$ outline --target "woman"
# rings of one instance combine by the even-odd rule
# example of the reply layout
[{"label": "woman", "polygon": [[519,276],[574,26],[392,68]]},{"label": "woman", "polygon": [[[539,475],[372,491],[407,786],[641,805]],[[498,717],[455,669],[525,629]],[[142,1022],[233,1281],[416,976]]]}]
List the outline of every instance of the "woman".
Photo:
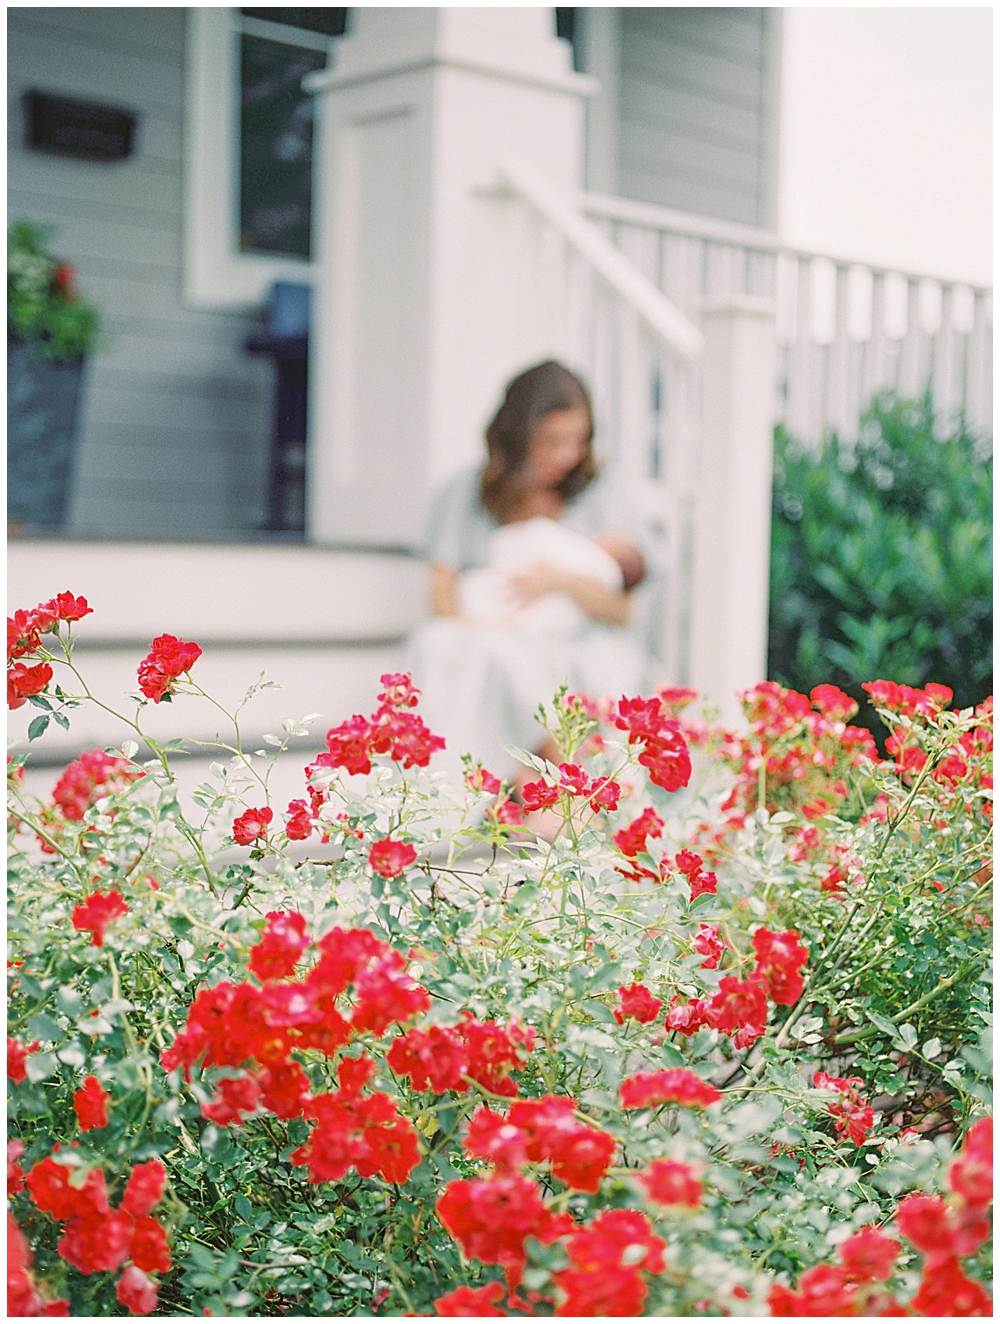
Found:
[{"label": "woman", "polygon": [[[552,759],[556,748],[534,718],[540,703],[549,704],[560,683],[595,696],[643,690],[647,680],[647,660],[625,630],[632,610],[631,591],[644,577],[645,567],[627,507],[606,475],[599,475],[592,452],[593,418],[588,394],[578,377],[551,360],[528,370],[509,383],[501,406],[486,432],[488,456],[485,466],[460,474],[439,493],[429,519],[426,550],[430,565],[430,601],[433,618],[419,630],[412,644],[414,681],[423,689],[422,711],[431,728],[446,737],[453,772],[460,754],[467,751],[498,775],[512,777],[518,766],[504,748],[516,745]],[[484,591],[507,594],[507,609],[481,607]],[[530,547],[544,550],[531,560]]]}]

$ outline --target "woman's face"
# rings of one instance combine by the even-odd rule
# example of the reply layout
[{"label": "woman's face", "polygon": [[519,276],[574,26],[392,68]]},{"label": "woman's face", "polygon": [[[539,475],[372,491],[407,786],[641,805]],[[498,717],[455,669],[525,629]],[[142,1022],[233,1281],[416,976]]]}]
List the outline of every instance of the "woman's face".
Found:
[{"label": "woman's face", "polygon": [[583,459],[586,453],[591,426],[590,412],[582,406],[550,412],[536,426],[530,438],[525,476],[530,486],[546,489],[555,488]]}]

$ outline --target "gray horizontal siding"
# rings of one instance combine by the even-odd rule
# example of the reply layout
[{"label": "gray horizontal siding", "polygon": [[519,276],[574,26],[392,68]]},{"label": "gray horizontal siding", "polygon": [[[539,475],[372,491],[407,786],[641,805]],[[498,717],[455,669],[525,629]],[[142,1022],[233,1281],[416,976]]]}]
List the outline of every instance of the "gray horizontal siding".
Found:
[{"label": "gray horizontal siding", "polygon": [[749,113],[745,104],[722,101],[710,92],[672,85],[667,95],[662,88],[632,79],[622,91],[623,113],[633,126],[648,126],[682,131],[710,142],[737,147],[752,154],[756,152],[759,141],[759,124],[757,115]]},{"label": "gray horizontal siding", "polygon": [[[675,7],[668,9],[651,7],[626,10],[629,31],[641,33],[654,40],[663,39],[664,17],[668,21],[671,40],[676,43],[728,57],[746,63],[755,63],[760,53],[760,11],[752,8],[722,8],[711,10]],[[705,14],[711,12],[712,22],[706,25]]]},{"label": "gray horizontal siding", "polygon": [[763,13],[760,9],[649,8],[621,10],[620,191],[627,197],[751,224],[761,222],[762,171],[766,168],[762,148],[764,86]]},{"label": "gray horizontal siding", "polygon": [[[8,9],[9,212],[56,225],[55,250],[79,268],[81,289],[100,307],[108,344],[88,363],[71,520],[72,532],[101,536],[218,535],[253,530],[263,519],[266,459],[272,407],[270,367],[242,352],[250,321],[239,315],[191,310],[182,300],[182,155],[185,10],[174,8],[43,8]],[[107,164],[76,161],[25,150],[20,96],[27,87],[120,105],[139,114],[136,149],[128,161]]]}]

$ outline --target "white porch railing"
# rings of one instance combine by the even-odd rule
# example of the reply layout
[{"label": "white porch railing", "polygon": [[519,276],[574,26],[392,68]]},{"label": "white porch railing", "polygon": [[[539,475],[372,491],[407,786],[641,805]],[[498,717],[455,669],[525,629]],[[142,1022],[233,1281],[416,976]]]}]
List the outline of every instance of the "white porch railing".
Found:
[{"label": "white porch railing", "polygon": [[531,274],[523,285],[532,295],[520,312],[524,342],[546,347],[581,373],[590,385],[595,407],[595,441],[601,460],[611,461],[635,501],[636,526],[644,526],[653,561],[643,626],[648,646],[662,659],[671,675],[681,680],[688,675],[691,625],[691,567],[701,369],[704,338],[695,320],[655,284],[626,248],[624,252],[565,199],[520,162],[508,162],[500,172],[501,188],[521,204],[521,261],[530,264]]},{"label": "white porch railing", "polygon": [[744,294],[772,299],[776,306],[780,365],[775,414],[797,437],[814,446],[832,431],[848,444],[856,438],[860,416],[876,394],[889,388],[908,398],[920,397],[929,385],[941,428],[961,418],[972,434],[984,439],[992,436],[992,297],[990,289],[788,248],[771,233],[603,195],[583,194],[580,208],[677,306],[695,320],[704,302]]}]

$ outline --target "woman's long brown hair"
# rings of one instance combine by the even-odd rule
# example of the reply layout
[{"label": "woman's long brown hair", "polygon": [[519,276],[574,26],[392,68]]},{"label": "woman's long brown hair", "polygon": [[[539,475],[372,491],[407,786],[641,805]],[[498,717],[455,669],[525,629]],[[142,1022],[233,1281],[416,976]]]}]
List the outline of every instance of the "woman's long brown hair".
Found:
[{"label": "woman's long brown hair", "polygon": [[584,457],[554,489],[565,499],[573,497],[587,486],[596,473],[596,464],[592,453],[593,417],[588,391],[578,377],[560,364],[550,360],[537,365],[518,375],[507,386],[503,402],[486,431],[488,458],[482,481],[482,504],[503,523],[516,507],[523,493],[523,473],[529,454],[530,439],[537,425],[550,413],[583,407],[587,411],[590,422]]}]

